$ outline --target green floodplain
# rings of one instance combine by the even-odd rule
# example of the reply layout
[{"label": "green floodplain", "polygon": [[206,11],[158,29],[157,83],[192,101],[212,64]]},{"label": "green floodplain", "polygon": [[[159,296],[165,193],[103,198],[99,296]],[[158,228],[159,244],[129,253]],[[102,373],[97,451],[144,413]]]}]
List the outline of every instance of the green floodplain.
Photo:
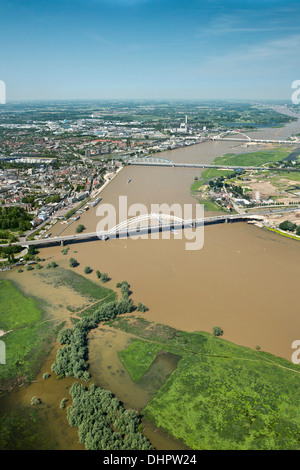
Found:
[{"label": "green floodplain", "polygon": [[239,346],[205,332],[186,333],[163,325],[156,325],[141,319],[120,317],[109,323],[115,328],[120,328],[139,337],[125,350],[119,354],[134,381],[139,381],[151,366],[157,355],[166,352],[181,356],[177,368],[143,410],[145,416],[176,438],[181,440],[191,449],[299,449],[300,414],[298,405],[299,393],[300,367],[267,353]]},{"label": "green floodplain", "polygon": [[[295,171],[280,171],[280,175],[274,175],[272,170],[264,170],[264,166],[270,165],[281,162],[291,155],[291,149],[287,148],[273,148],[275,149],[262,150],[240,154],[235,154],[229,153],[215,159],[213,164],[218,165],[238,166],[239,165],[244,167],[251,166],[261,166],[263,173],[265,177],[270,177],[270,181],[275,185],[277,185],[279,180],[285,179],[287,180],[300,181],[300,173]],[[212,211],[226,212],[226,209],[208,198],[200,197],[202,198],[197,197],[201,191],[203,186],[207,184],[211,181],[220,177],[234,177],[238,172],[233,170],[225,169],[224,170],[212,168],[210,168],[203,170],[199,178],[196,178],[190,187],[191,194],[196,197],[199,203],[204,205],[205,210]]]},{"label": "green floodplain", "polygon": [[271,150],[260,150],[255,152],[251,152],[242,154],[226,154],[220,157],[218,157],[214,160],[213,164],[220,165],[229,165],[252,166],[258,166],[270,163],[278,162],[282,160],[287,157],[291,153],[291,149],[285,148],[276,148]]},{"label": "green floodplain", "polygon": [[[276,163],[281,161],[289,156],[291,152],[291,149],[285,148],[278,148],[270,150],[263,150],[240,154],[226,154],[215,159],[213,163],[214,165],[243,166],[262,166],[269,163]],[[197,191],[210,180],[216,177],[233,175],[235,170],[223,170],[212,168],[210,168],[203,171],[200,178],[191,185],[191,191]],[[299,175],[295,172],[292,173],[287,171],[280,173],[280,177],[298,179]]]},{"label": "green floodplain", "polygon": [[[60,329],[64,326],[64,322],[51,321],[45,314],[44,302],[37,298],[27,297],[16,284],[9,280],[0,280],[0,329],[8,333],[2,339],[6,346],[6,364],[0,366],[0,381],[21,379],[26,377],[29,381],[32,376],[32,370],[36,371],[41,359],[49,348],[44,345],[50,345]],[[90,314],[98,308],[100,303],[117,299],[117,293],[100,285],[95,284],[77,273],[60,267],[56,267],[46,271],[37,273],[46,283],[54,285],[58,288],[62,286],[66,286],[78,293],[85,299],[86,306],[82,309],[67,305],[66,308],[72,313],[78,313],[78,317],[70,318],[73,323],[79,322],[79,317]],[[19,273],[20,277],[27,274]]]},{"label": "green floodplain", "polygon": [[[190,333],[147,321],[131,306],[129,286],[122,284],[123,308],[120,308],[120,291],[109,289],[78,274],[74,270],[58,267],[47,270],[39,270],[33,274],[42,277],[43,281],[58,287],[67,286],[85,299],[85,308],[68,308],[71,324],[67,329],[63,320],[49,321],[39,299],[27,297],[16,284],[8,280],[0,280],[0,329],[11,331],[1,338],[6,344],[7,364],[0,366],[1,389],[4,395],[5,385],[9,384],[9,391],[23,380],[29,384],[36,377],[52,348],[61,343],[63,354],[57,355],[55,373],[59,360],[59,378],[74,377],[75,386],[67,394],[66,418],[70,425],[78,428],[79,441],[88,449],[108,449],[151,448],[151,443],[142,438],[140,420],[141,416],[192,449],[299,449],[300,428],[299,395],[300,366],[259,350],[254,350],[234,344],[205,332]],[[115,331],[121,331],[135,337],[129,347],[118,352],[121,360],[135,383],[140,383],[154,365],[157,358],[164,353],[175,357],[176,368],[158,387],[141,414],[126,413],[118,398],[93,385],[93,377],[85,376],[73,363],[73,358],[82,353],[81,365],[87,368],[88,348],[87,333],[102,323]],[[1,428],[0,433],[0,448],[34,449],[45,438],[39,416],[39,405],[33,406],[29,404],[15,410],[2,410],[0,397]],[[97,420],[91,418],[91,407],[97,409]],[[98,429],[99,422],[104,420],[106,428]],[[58,397],[57,408],[64,406]],[[84,416],[79,411],[86,406]],[[46,379],[42,387],[49,386]]]},{"label": "green floodplain", "polygon": [[[9,280],[0,280],[0,330],[9,331],[2,339],[6,347],[6,364],[0,365],[0,377],[1,383],[8,381],[16,381],[24,379],[30,380],[38,370],[38,363],[45,354],[46,350],[46,344],[49,344],[49,325],[43,322],[44,314],[37,300],[24,296],[22,292]],[[0,386],[1,392],[2,386]]]}]

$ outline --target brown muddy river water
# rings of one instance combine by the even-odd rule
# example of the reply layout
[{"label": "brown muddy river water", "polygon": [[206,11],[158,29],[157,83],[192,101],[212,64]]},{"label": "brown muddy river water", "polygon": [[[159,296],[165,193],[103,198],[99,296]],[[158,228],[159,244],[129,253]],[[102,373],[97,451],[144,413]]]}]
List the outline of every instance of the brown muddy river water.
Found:
[{"label": "brown muddy river water", "polygon": [[[150,319],[189,331],[200,330],[212,331],[213,326],[220,325],[224,331],[224,338],[237,343],[254,348],[258,345],[265,350],[291,360],[291,343],[296,339],[299,326],[297,287],[299,283],[300,259],[299,243],[242,222],[233,224],[206,226],[204,230],[204,247],[200,250],[186,250],[186,241],[183,234],[171,235],[169,240],[158,239],[138,240],[129,239],[111,240],[70,245],[79,252],[76,257],[82,265],[78,269],[81,273],[86,264],[112,276],[112,286],[125,279],[132,285],[134,300],[144,302],[150,309],[146,316]],[[86,227],[86,232],[94,232],[100,219],[97,215],[97,208],[106,203],[112,204],[118,213],[119,196],[127,196],[128,204],[142,203],[151,210],[151,204],[197,204],[196,198],[191,195],[189,189],[194,177],[202,173],[199,169],[140,167],[129,166],[124,168],[101,193],[103,199],[99,205],[82,214],[81,221]],[[179,161],[197,161],[212,162],[215,156],[230,152],[249,152],[249,148],[234,142],[206,142],[198,145],[163,153],[163,157]],[[60,247],[43,249],[47,256],[59,257]],[[254,136],[275,133],[278,129],[258,131]],[[72,234],[79,222],[75,222],[63,233]],[[210,212],[205,215],[216,215]]]},{"label": "brown muddy river water", "polygon": [[[291,360],[292,342],[300,337],[299,303],[300,243],[285,238],[243,222],[241,223],[206,226],[204,230],[204,247],[199,250],[186,250],[186,239],[173,234],[167,239],[123,239],[72,244],[67,256],[63,255],[59,246],[40,249],[40,256],[49,259],[54,259],[60,266],[68,267],[68,260],[72,256],[80,262],[75,271],[84,275],[84,267],[89,266],[94,270],[88,277],[96,281],[96,270],[108,273],[112,280],[105,285],[114,289],[117,282],[127,280],[132,288],[134,301],[144,303],[150,310],[144,314],[147,319],[187,331],[212,331],[213,326],[221,326],[224,331],[224,338],[235,343],[253,348],[259,345],[261,349]],[[157,386],[176,368],[176,357],[160,357],[150,368],[149,375],[142,384],[134,384],[119,358],[118,352],[130,345],[131,335],[102,326],[89,334],[89,359],[93,380],[97,385],[110,390],[127,406],[142,409],[153,395]],[[118,208],[119,196],[128,196],[128,205],[136,203],[144,204],[150,209],[152,204],[164,203],[197,204],[196,199],[190,195],[189,188],[195,177],[202,173],[199,169],[125,167],[101,193],[102,200],[100,204],[109,203]],[[77,431],[69,427],[63,413],[57,406],[57,401],[66,396],[69,382],[50,377],[47,388],[39,376],[37,381],[9,398],[11,402],[28,403],[33,395],[43,395],[48,405],[42,412],[46,432],[56,448],[84,448],[77,443]],[[0,275],[18,281],[25,293],[49,300],[48,313],[52,318],[67,318],[70,314],[66,306],[83,306],[81,297],[62,287],[56,297],[54,285],[47,285],[31,273],[24,272],[21,276],[15,272]],[[231,152],[241,153],[256,149],[238,146],[233,142],[206,143],[158,155],[177,161],[201,161],[210,164],[216,156]],[[177,449],[185,447],[146,422],[146,434],[157,449]],[[73,223],[62,233],[73,234],[78,223],[84,224],[87,232],[95,231],[99,218],[96,214],[97,207],[82,214],[80,221]],[[54,350],[41,373],[50,368],[55,356]],[[53,235],[62,229],[63,225],[59,223],[50,229]]]},{"label": "brown muddy river water", "polygon": [[[291,360],[291,344],[295,340],[300,326],[298,292],[300,268],[300,253],[298,241],[286,239],[243,222],[232,224],[223,224],[204,227],[204,245],[202,249],[186,251],[186,239],[175,239],[172,235],[169,240],[143,240],[123,239],[72,245],[70,257],[74,248],[79,251],[74,255],[81,265],[75,269],[83,275],[84,266],[90,266],[103,272],[107,272],[112,279],[106,286],[113,288],[118,281],[127,280],[132,288],[134,301],[144,303],[150,309],[145,315],[148,319],[188,331],[204,330],[211,332],[214,325],[221,326],[224,331],[224,338],[239,344],[254,348],[258,345],[264,350]],[[45,248],[42,252],[46,254],[53,253],[59,264],[61,248]],[[96,276],[93,272],[90,276],[96,280]]]}]

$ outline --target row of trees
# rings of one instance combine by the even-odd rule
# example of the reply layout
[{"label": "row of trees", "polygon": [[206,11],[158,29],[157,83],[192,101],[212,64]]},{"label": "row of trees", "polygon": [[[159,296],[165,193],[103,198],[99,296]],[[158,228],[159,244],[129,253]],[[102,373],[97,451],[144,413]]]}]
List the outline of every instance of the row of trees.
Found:
[{"label": "row of trees", "polygon": [[101,273],[98,269],[96,272],[97,278],[101,280],[101,282],[105,283],[109,281],[110,279],[107,273]]},{"label": "row of trees", "polygon": [[[101,280],[104,283],[108,282],[110,280],[108,274],[106,273],[101,273],[98,269],[96,272],[97,278]],[[79,262],[75,259],[72,256],[69,261],[69,266],[73,268],[77,267],[79,264]],[[90,266],[86,266],[84,269],[84,273],[86,274],[90,274],[93,271],[91,267]]]},{"label": "row of trees", "polygon": [[[117,289],[118,288],[120,288],[123,300],[124,299],[128,299],[131,293],[132,293],[130,290],[130,286],[128,282],[127,281],[123,281],[116,284]],[[150,309],[140,302],[138,302],[137,307],[137,311],[144,313]]]},{"label": "row of trees", "polygon": [[141,434],[140,427],[140,419],[137,413],[133,410],[126,410],[117,399],[108,391],[95,386],[91,385],[89,389],[78,383],[74,383],[70,390],[70,394],[73,400],[73,404],[67,408],[67,419],[72,427],[78,427],[79,442],[85,444],[86,450],[149,450],[153,449],[146,437]]},{"label": "row of trees", "polygon": [[134,307],[132,300],[122,298],[120,301],[110,302],[103,305],[90,316],[83,319],[76,323],[74,327],[61,330],[58,336],[58,342],[64,346],[57,351],[56,361],[51,365],[51,370],[60,376],[73,377],[87,381],[91,378],[88,369],[88,365],[86,361],[88,357],[87,338],[87,333],[92,329],[96,328],[100,322],[110,320],[114,318],[118,315],[128,313],[133,311]]},{"label": "row of trees", "polygon": [[129,283],[127,281],[123,281],[116,284],[117,289],[118,288],[120,288],[123,300],[124,299],[128,299],[130,294],[131,294],[130,287]]}]

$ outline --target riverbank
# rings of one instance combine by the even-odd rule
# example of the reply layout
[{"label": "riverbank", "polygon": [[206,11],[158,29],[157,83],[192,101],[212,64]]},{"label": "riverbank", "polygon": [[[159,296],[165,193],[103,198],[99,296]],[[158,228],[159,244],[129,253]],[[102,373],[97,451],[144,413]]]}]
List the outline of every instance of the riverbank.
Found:
[{"label": "riverbank", "polygon": [[120,171],[125,167],[121,166],[114,172],[105,174],[104,176],[105,182],[102,186],[91,195],[91,200],[93,200],[97,198],[98,196],[107,186],[120,172]]},{"label": "riverbank", "polygon": [[284,231],[279,229],[275,229],[270,227],[264,226],[265,229],[278,234],[285,237],[299,241],[300,241],[300,236],[290,234],[290,233]]}]

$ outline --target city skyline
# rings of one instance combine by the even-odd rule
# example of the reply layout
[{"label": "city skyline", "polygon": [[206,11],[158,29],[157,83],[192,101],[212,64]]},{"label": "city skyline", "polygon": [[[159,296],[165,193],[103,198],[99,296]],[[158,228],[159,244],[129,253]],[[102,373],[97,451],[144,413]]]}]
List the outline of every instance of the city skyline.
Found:
[{"label": "city skyline", "polygon": [[179,1],[135,0],[90,0],[86,2],[80,0],[45,3],[40,1],[12,1],[3,0],[1,6],[1,56],[0,79],[6,82],[7,101],[29,100],[156,99],[271,99],[288,100],[292,93],[291,83],[298,78],[298,58],[300,46],[300,35],[298,31],[300,8],[296,2],[285,2],[281,0],[244,2],[214,0],[205,2],[192,0],[186,5]]}]

